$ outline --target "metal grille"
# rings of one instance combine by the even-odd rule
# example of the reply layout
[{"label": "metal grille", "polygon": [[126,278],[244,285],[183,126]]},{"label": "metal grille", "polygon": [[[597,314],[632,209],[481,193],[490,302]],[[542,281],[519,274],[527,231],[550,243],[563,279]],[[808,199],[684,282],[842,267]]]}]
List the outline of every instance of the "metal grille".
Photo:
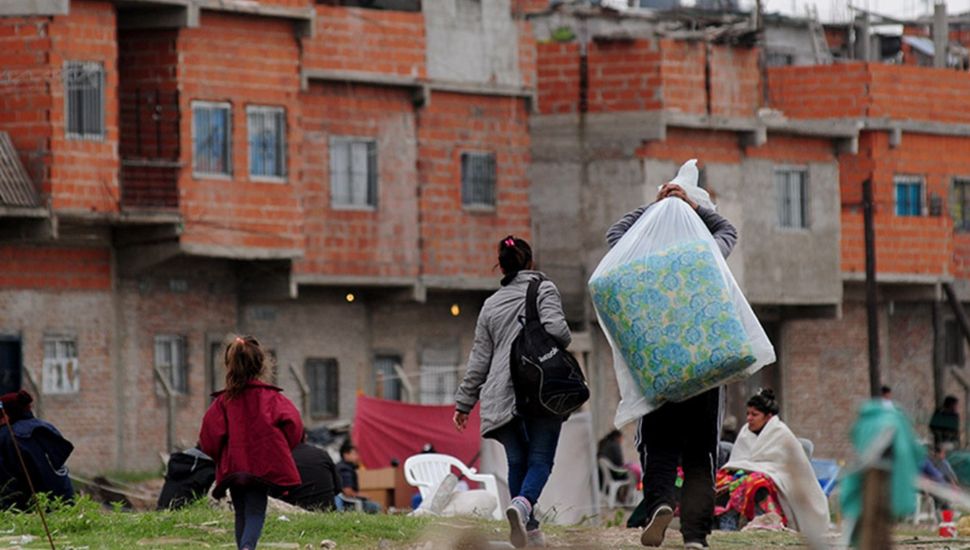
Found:
[{"label": "metal grille", "polygon": [[195,102],[192,107],[193,113],[193,169],[195,173],[204,174],[227,175],[231,174],[231,107],[227,104],[218,104]]},{"label": "metal grille", "polygon": [[47,337],[44,342],[43,379],[42,385],[44,394],[64,394],[77,393],[79,389],[79,374],[76,342],[73,338],[55,337]]},{"label": "metal grille", "polygon": [[183,336],[165,335],[155,336],[155,366],[159,368],[167,379],[173,391],[179,394],[186,394],[188,389],[187,384],[188,375],[185,357],[185,340]]},{"label": "metal grille", "polygon": [[958,180],[953,180],[953,187],[951,199],[951,214],[954,224],[954,228],[960,231],[970,231],[970,180]]},{"label": "metal grille", "polygon": [[64,66],[64,83],[66,103],[66,130],[69,137],[82,138],[101,138],[104,134],[104,69],[101,63],[93,62],[66,62]]},{"label": "metal grille", "polygon": [[895,197],[896,199],[895,212],[897,216],[921,216],[923,213],[923,183],[921,178],[913,177],[897,177],[895,180]]},{"label": "metal grille", "polygon": [[377,355],[374,360],[375,382],[375,392],[378,397],[389,400],[395,400],[400,401],[402,398],[402,384],[399,376],[395,368],[401,364],[401,360],[400,356],[392,355]]},{"label": "metal grille", "polygon": [[496,173],[497,167],[495,155],[490,153],[462,153],[461,160],[462,204],[466,206],[477,206],[494,207],[496,202]]},{"label": "metal grille", "polygon": [[453,404],[457,385],[459,366],[459,352],[457,348],[452,349],[426,349],[422,351],[420,371],[420,404]]},{"label": "metal grille", "polygon": [[775,179],[778,202],[779,225],[783,227],[798,228],[807,228],[806,188],[805,190],[806,172],[799,170],[781,170],[775,172]]},{"label": "metal grille", "polygon": [[249,107],[247,111],[249,144],[249,161],[250,175],[258,177],[281,178],[286,177],[286,139],[285,112],[283,108],[263,107]]},{"label": "metal grille", "polygon": [[331,203],[336,206],[359,207],[375,207],[377,200],[377,158],[376,141],[350,138],[332,138],[330,144]]},{"label": "metal grille", "polygon": [[318,416],[336,417],[339,413],[339,371],[336,359],[329,358],[325,359],[311,358],[306,360],[305,367],[305,376],[308,387],[309,385],[310,411],[311,415]]}]

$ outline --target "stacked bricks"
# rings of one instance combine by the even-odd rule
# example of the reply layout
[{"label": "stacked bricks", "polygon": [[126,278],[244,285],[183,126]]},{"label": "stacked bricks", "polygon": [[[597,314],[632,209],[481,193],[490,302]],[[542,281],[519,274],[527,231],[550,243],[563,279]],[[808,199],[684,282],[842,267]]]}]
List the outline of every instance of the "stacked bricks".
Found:
[{"label": "stacked bricks", "polygon": [[662,42],[663,57],[661,72],[663,84],[663,107],[668,110],[692,114],[705,114],[707,110],[707,98],[705,92],[705,45],[701,42],[690,42],[665,38]]},{"label": "stacked bricks", "polygon": [[[298,183],[301,172],[301,143],[299,89],[299,48],[292,24],[287,21],[203,12],[199,28],[180,30],[179,41],[181,100],[181,155],[184,168],[179,179],[180,209],[187,221],[182,243],[277,250],[302,249],[302,226]],[[191,167],[193,158],[192,101],[226,102],[231,105],[232,177],[194,175]],[[283,107],[287,123],[287,182],[254,181],[249,175],[249,153],[246,110],[248,106]]]},{"label": "stacked bricks", "polygon": [[33,247],[5,245],[0,247],[0,288],[70,290],[110,290],[111,284],[110,250],[98,248]]},{"label": "stacked bricks", "polygon": [[370,72],[388,75],[422,78],[426,76],[424,16],[419,12],[384,11],[360,8],[333,7],[318,5],[316,17],[317,32],[314,37],[303,42],[303,68],[310,70],[333,70]]},{"label": "stacked bricks", "polygon": [[[111,1],[76,0],[71,3],[71,9],[68,15],[54,17],[48,28],[50,40],[49,60],[52,73],[50,84],[51,94],[50,121],[52,133],[50,179],[52,206],[59,210],[117,212],[120,202],[118,144],[118,74],[116,61],[118,57],[115,8]],[[65,62],[98,62],[104,67],[104,137],[76,138],[67,136],[65,89],[62,73]]]},{"label": "stacked bricks", "polygon": [[[518,98],[477,96],[449,93],[434,93],[430,105],[418,112],[418,172],[421,183],[420,205],[423,273],[427,275],[455,277],[468,276],[495,277],[493,269],[496,246],[502,236],[510,233],[529,240],[530,226],[528,166],[530,141],[525,102]],[[463,152],[495,153],[497,170],[495,209],[482,211],[464,209],[461,200],[461,156]]]},{"label": "stacked bricks", "polygon": [[[297,273],[411,277],[418,275],[418,190],[416,127],[412,93],[409,89],[341,83],[313,84],[303,99],[305,141],[304,203],[307,242],[306,258],[295,265]],[[378,172],[376,207],[356,209],[332,207],[329,149],[331,138],[347,136],[375,140]],[[452,126],[462,121],[453,119]]]},{"label": "stacked bricks", "polygon": [[543,42],[536,45],[538,62],[537,67],[537,91],[540,114],[563,114],[577,112],[580,94],[579,87],[580,55],[579,43],[574,42]]}]

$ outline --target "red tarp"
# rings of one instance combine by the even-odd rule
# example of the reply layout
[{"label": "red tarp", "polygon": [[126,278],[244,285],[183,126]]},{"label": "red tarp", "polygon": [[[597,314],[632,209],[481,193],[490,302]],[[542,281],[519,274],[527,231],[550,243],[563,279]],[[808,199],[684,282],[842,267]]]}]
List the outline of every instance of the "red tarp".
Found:
[{"label": "red tarp", "polygon": [[454,405],[420,405],[386,400],[360,395],[357,400],[356,413],[352,430],[352,440],[359,452],[362,465],[370,469],[390,467],[392,459],[397,459],[402,465],[407,458],[420,452],[425,444],[431,443],[437,452],[454,456],[469,466],[478,466],[478,455],[481,443],[478,405],[472,411],[466,429],[460,434],[453,425]]}]

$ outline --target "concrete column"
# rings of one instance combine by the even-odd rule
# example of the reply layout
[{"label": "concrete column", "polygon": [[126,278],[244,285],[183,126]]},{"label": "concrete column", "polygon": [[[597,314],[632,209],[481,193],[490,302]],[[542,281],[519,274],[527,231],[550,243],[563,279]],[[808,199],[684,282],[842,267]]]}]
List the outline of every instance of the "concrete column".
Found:
[{"label": "concrete column", "polygon": [[945,2],[941,2],[934,5],[933,30],[934,54],[934,67],[939,68],[946,68],[948,37],[948,27]]}]

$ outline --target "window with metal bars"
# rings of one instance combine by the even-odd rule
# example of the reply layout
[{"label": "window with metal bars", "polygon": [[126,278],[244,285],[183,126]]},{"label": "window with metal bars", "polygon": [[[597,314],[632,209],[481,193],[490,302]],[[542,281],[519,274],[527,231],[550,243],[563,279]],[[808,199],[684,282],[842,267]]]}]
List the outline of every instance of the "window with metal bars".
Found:
[{"label": "window with metal bars", "polygon": [[157,335],[154,339],[154,362],[176,394],[188,394],[188,374],[186,356],[185,337],[176,335]]},{"label": "window with metal bars", "polygon": [[103,65],[97,62],[85,62],[69,61],[64,64],[64,91],[66,107],[66,133],[69,138],[83,139],[100,138],[104,137],[104,120],[105,102],[104,93],[105,73]]},{"label": "window with metal bars", "polygon": [[461,181],[462,205],[468,207],[477,207],[494,208],[496,203],[496,176],[497,170],[496,155],[488,153],[464,152],[461,156]]},{"label": "window with metal bars", "polygon": [[286,178],[286,118],[284,109],[277,107],[265,107],[249,106],[247,110],[247,120],[249,152],[249,168],[251,177],[278,180]]},{"label": "window with metal bars", "polygon": [[780,226],[788,228],[808,228],[807,209],[806,182],[807,176],[805,170],[785,169],[775,171],[775,183],[778,202],[778,217]]},{"label": "window with metal bars", "polygon": [[435,349],[430,348],[423,350],[421,354],[420,377],[420,404],[449,404],[454,403],[454,398],[457,388],[460,357],[458,347],[453,348]]},{"label": "window with metal bars", "polygon": [[923,216],[923,202],[924,198],[922,178],[911,176],[897,176],[894,181],[895,189],[895,212],[897,216]]},{"label": "window with metal bars", "polygon": [[375,395],[383,399],[400,401],[402,398],[402,382],[396,367],[400,367],[402,358],[398,355],[381,354],[376,356],[374,360],[375,382]]},{"label": "window with metal bars", "polygon": [[336,417],[339,413],[339,369],[337,360],[333,358],[308,358],[305,363],[305,378],[309,389],[310,409],[311,415],[317,417]]},{"label": "window with metal bars", "polygon": [[377,200],[378,171],[377,162],[377,148],[375,140],[344,137],[335,137],[330,140],[329,160],[331,189],[331,202],[333,206],[349,208],[372,208],[376,206]]},{"label": "window with metal bars", "polygon": [[953,220],[955,230],[960,231],[970,231],[970,179],[955,179],[952,186],[951,201],[951,216]]},{"label": "window with metal bars", "polygon": [[44,394],[70,394],[79,392],[79,373],[77,347],[75,338],[71,337],[49,336],[44,338],[43,378],[42,385]]},{"label": "window with metal bars", "polygon": [[193,170],[195,174],[204,175],[218,175],[222,176],[231,175],[231,106],[227,103],[215,103],[198,101],[192,103],[193,121]]}]

